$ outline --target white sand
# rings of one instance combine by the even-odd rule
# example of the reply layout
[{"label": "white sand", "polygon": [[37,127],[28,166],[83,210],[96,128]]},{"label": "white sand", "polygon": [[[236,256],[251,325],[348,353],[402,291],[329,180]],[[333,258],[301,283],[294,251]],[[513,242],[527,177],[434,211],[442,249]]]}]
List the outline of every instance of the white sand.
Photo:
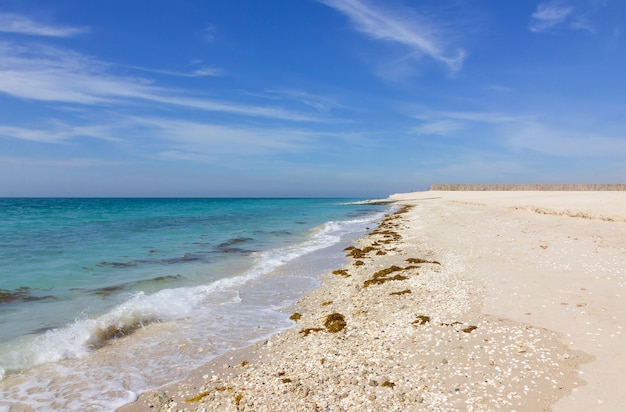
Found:
[{"label": "white sand", "polygon": [[[189,380],[148,394],[123,410],[304,410],[513,411],[619,411],[626,405],[626,360],[624,353],[626,343],[626,192],[422,192],[390,196],[399,203],[415,206],[406,213],[391,216],[378,233],[359,241],[358,248],[374,247],[362,257],[354,259],[344,268],[351,277],[327,274],[321,287],[300,301],[295,309],[303,316],[295,327],[255,346],[223,356],[196,371]],[[334,334],[323,327],[329,313],[342,313],[347,326]],[[397,270],[378,279],[400,278],[363,286],[376,272],[395,265]],[[434,263],[409,263],[408,258],[420,258]],[[305,336],[301,331],[308,328],[323,329]]]}]

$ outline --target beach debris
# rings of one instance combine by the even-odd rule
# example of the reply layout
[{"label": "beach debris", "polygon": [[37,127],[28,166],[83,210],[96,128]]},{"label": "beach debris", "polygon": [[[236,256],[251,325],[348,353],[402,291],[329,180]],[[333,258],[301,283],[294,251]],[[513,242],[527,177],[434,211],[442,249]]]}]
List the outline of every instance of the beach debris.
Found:
[{"label": "beach debris", "polygon": [[321,306],[327,306],[332,304],[333,303],[332,299],[331,301],[326,301],[321,303]]},{"label": "beach debris", "polygon": [[245,367],[250,363],[247,360],[243,360],[240,364],[239,366],[241,367]]},{"label": "beach debris", "polygon": [[350,277],[351,275],[349,274],[347,270],[343,269],[333,270],[332,274],[337,275],[338,275],[345,277]]},{"label": "beach debris", "polygon": [[157,391],[151,394],[147,397],[149,407],[154,409],[158,411],[166,409],[169,403],[173,401],[173,398],[169,397],[164,391]]},{"label": "beach debris", "polygon": [[296,322],[300,320],[302,316],[300,313],[296,312],[290,316],[290,319],[296,321]]},{"label": "beach debris", "polygon": [[189,403],[195,403],[199,402],[214,392],[232,391],[234,387],[228,386],[220,386],[209,390],[200,392],[195,396],[191,398],[185,399],[184,402]]},{"label": "beach debris", "polygon": [[364,281],[363,287],[367,287],[371,285],[379,285],[392,280],[405,280],[409,278],[405,276],[398,274],[391,277],[387,276],[392,273],[405,270],[405,269],[395,265],[393,265],[385,269],[378,271],[372,275],[372,278]]},{"label": "beach debris", "polygon": [[354,262],[354,266],[360,266],[364,265],[364,262],[360,260],[358,260]]},{"label": "beach debris", "polygon": [[323,328],[306,328],[299,331],[299,333],[300,333],[305,337],[314,332],[318,332],[324,330]]},{"label": "beach debris", "polygon": [[470,333],[476,329],[477,329],[477,326],[473,325],[471,325],[467,327],[462,329],[462,331],[466,333]]},{"label": "beach debris", "polygon": [[417,316],[416,320],[412,322],[412,324],[417,325],[423,325],[430,322],[431,319],[430,316],[424,315],[420,315],[418,316]]},{"label": "beach debris", "polygon": [[361,259],[368,256],[366,255],[369,253],[378,250],[378,249],[372,246],[368,246],[362,249],[357,248],[353,246],[349,247],[343,250],[346,250],[350,252],[347,254],[348,257],[352,257],[356,259]]},{"label": "beach debris", "polygon": [[390,296],[397,295],[403,295],[412,293],[410,289],[404,289],[406,290],[396,292],[392,292],[389,294]]},{"label": "beach debris", "polygon": [[346,323],[344,315],[337,313],[333,313],[326,316],[324,323],[326,330],[331,333],[336,333],[342,330],[346,327],[347,323]]},{"label": "beach debris", "polygon": [[384,380],[380,385],[382,387],[388,387],[392,389],[395,387],[395,383],[392,382],[388,380]]},{"label": "beach debris", "polygon": [[365,281],[363,287],[367,287],[371,285],[379,285],[384,283],[388,281],[397,280],[405,280],[409,278],[403,275],[398,274],[391,277],[382,277],[369,279]]},{"label": "beach debris", "polygon": [[421,264],[425,263],[441,265],[441,263],[437,261],[431,260],[433,261],[419,258],[410,258],[406,259],[407,262],[413,264]]},{"label": "beach debris", "polygon": [[234,396],[233,401],[234,399],[235,406],[239,406],[241,401],[243,397],[243,395],[242,393],[238,393],[238,394]]}]

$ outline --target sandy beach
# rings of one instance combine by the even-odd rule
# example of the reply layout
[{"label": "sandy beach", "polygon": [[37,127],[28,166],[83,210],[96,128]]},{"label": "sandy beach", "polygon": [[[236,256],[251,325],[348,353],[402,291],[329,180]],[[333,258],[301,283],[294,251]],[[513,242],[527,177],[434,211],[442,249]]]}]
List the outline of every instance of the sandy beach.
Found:
[{"label": "sandy beach", "polygon": [[297,302],[291,311],[294,327],[255,345],[225,354],[193,372],[187,380],[148,392],[119,411],[468,411],[620,411],[626,403],[626,299],[626,192],[462,192],[432,191],[392,195],[388,198],[400,208],[346,252],[348,264],[324,276],[320,287]]}]

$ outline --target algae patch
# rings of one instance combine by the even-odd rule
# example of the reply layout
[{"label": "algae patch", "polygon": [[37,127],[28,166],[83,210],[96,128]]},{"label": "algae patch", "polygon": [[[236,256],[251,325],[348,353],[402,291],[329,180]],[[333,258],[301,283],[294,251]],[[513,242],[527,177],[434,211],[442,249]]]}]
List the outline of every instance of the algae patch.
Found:
[{"label": "algae patch", "polygon": [[323,328],[306,328],[299,331],[299,333],[300,333],[305,337],[314,332],[318,332],[324,330]]},{"label": "algae patch", "polygon": [[296,321],[296,322],[300,320],[302,316],[300,313],[296,312],[290,316],[290,318],[291,320]]},{"label": "algae patch", "polygon": [[417,316],[416,320],[412,322],[412,324],[417,325],[423,325],[430,322],[430,317],[425,315],[421,315]]},{"label": "algae patch", "polygon": [[333,313],[326,316],[324,323],[326,330],[331,333],[336,333],[344,329],[347,324],[343,315],[338,313]]},{"label": "algae patch", "polygon": [[332,273],[335,275],[339,275],[344,277],[348,277],[352,276],[348,273],[348,271],[344,269],[337,269],[339,270],[334,270]]}]

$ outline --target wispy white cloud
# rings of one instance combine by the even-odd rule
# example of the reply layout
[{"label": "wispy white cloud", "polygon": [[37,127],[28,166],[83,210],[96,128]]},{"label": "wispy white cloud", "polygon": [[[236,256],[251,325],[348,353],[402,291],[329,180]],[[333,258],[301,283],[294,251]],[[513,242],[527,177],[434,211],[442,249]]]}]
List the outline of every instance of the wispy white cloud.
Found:
[{"label": "wispy white cloud", "polygon": [[443,111],[423,113],[415,117],[421,122],[412,132],[422,135],[453,137],[463,139],[469,136],[478,136],[500,147],[515,151],[528,151],[548,155],[568,158],[611,157],[619,156],[626,157],[626,140],[623,136],[597,130],[590,132],[586,131],[584,127],[574,128],[570,125],[542,119],[541,116],[521,115],[516,115],[494,112],[447,112]]},{"label": "wispy white cloud", "polygon": [[292,121],[321,121],[317,117],[276,107],[257,106],[192,97],[183,91],[155,86],[152,81],[144,78],[115,75],[111,65],[65,49],[30,44],[26,47],[6,42],[0,42],[0,92],[23,99],[92,105],[133,104],[138,100],[149,102],[238,115],[269,118]]},{"label": "wispy white cloud", "polygon": [[610,136],[599,133],[580,131],[573,131],[566,128],[545,125],[539,122],[528,122],[509,129],[507,134],[510,146],[516,150],[528,150],[544,154],[565,157],[577,157],[581,158],[598,157],[626,157],[626,138],[618,136]]},{"label": "wispy white cloud", "polygon": [[334,99],[316,94],[310,93],[304,90],[290,89],[271,89],[269,90],[265,90],[261,97],[273,99],[284,99],[297,102],[301,104],[312,108],[319,112],[326,113],[335,108],[344,107]]},{"label": "wispy white cloud", "polygon": [[17,14],[0,12],[0,32],[13,33],[38,36],[59,37],[71,37],[88,31],[87,28],[72,27],[46,24],[34,21],[28,17]]},{"label": "wispy white cloud", "polygon": [[574,30],[582,30],[591,33],[595,33],[596,29],[590,21],[588,15],[593,12],[593,8],[590,10],[580,10],[566,4],[561,0],[554,0],[548,2],[540,3],[535,11],[531,16],[531,20],[529,26],[529,30],[537,33],[546,32],[550,32],[559,28],[568,28]]},{"label": "wispy white cloud", "polygon": [[63,169],[72,168],[85,168],[119,166],[124,162],[83,157],[74,157],[59,159],[42,158],[32,157],[0,157],[0,163],[4,166],[9,166],[23,170],[28,169],[42,167],[47,167]]},{"label": "wispy white cloud", "polygon": [[418,19],[414,16],[410,19],[388,8],[374,6],[363,0],[318,0],[321,2],[345,14],[353,23],[356,29],[374,39],[392,42],[402,45],[408,48],[413,58],[426,55],[439,62],[443,63],[454,71],[460,70],[466,57],[466,52],[461,48],[452,53],[444,48],[442,39],[436,35],[435,24],[424,19]]},{"label": "wispy white cloud", "polygon": [[468,130],[476,124],[502,125],[520,122],[528,120],[526,117],[516,116],[493,112],[476,112],[432,111],[418,114],[414,117],[419,120],[420,124],[411,131],[420,135],[435,135],[447,137],[451,137],[462,136],[464,131]]},{"label": "wispy white cloud", "polygon": [[137,66],[126,66],[128,67],[137,70],[145,72],[168,75],[172,76],[183,77],[215,77],[223,75],[223,70],[213,67],[202,67],[189,72],[171,70],[161,69],[156,69]]},{"label": "wispy white cloud", "polygon": [[120,126],[106,125],[73,126],[57,121],[52,121],[44,128],[32,128],[4,125],[0,125],[0,138],[8,138],[43,143],[48,143],[55,144],[62,143],[75,138],[82,138],[86,137],[90,138],[116,142],[121,140],[115,132]]},{"label": "wispy white cloud", "polygon": [[543,32],[552,28],[564,22],[574,11],[573,7],[563,5],[561,1],[553,1],[539,4],[537,9],[531,16],[531,21],[529,27],[530,31],[535,32]]},{"label": "wispy white cloud", "polygon": [[243,156],[264,156],[273,154],[306,152],[319,150],[327,144],[341,141],[351,145],[367,145],[369,140],[349,133],[338,133],[313,131],[305,129],[249,126],[224,125],[177,119],[169,119],[150,117],[136,117],[129,120],[134,123],[135,134],[149,135],[155,140],[164,142],[164,148],[158,155],[179,158],[184,157],[190,159],[209,158],[214,159],[221,156],[227,155],[231,158],[237,158]]},{"label": "wispy white cloud", "polygon": [[449,119],[444,120],[435,120],[427,121],[413,129],[412,132],[419,135],[433,135],[451,137],[456,135],[463,130],[464,124],[461,122]]}]

